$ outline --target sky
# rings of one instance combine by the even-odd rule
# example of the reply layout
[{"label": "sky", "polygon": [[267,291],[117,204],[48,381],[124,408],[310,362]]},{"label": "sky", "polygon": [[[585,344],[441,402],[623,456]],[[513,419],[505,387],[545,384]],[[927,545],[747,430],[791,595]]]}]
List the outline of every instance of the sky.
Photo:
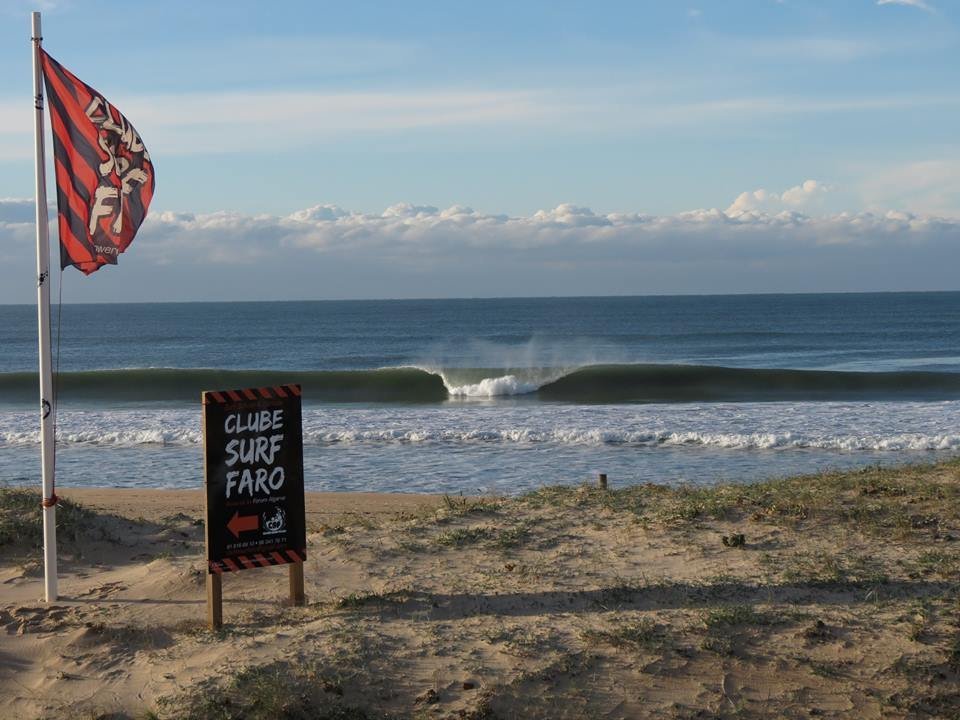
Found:
[{"label": "sky", "polygon": [[120,263],[87,277],[69,268],[63,275],[65,302],[97,302],[933,290],[960,290],[960,0],[836,0],[426,1],[126,3],[74,0],[0,0],[0,247],[0,303],[35,302],[32,117],[29,12],[42,10],[45,49],[109,100],[136,126],[156,166],[157,187],[149,217]]}]

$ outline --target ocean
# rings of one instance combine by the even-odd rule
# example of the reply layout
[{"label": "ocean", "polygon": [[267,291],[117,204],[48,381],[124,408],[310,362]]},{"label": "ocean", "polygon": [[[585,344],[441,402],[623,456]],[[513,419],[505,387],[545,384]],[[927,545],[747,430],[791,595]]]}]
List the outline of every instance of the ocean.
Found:
[{"label": "ocean", "polygon": [[[861,294],[65,305],[59,316],[57,424],[57,486],[200,488],[203,484],[200,391],[297,382],[303,384],[305,477],[308,490],[476,493],[518,493],[545,485],[582,483],[606,472],[613,487],[643,482],[708,484],[723,481],[745,482],[828,469],[933,461],[960,451],[960,293]],[[36,309],[30,305],[0,307],[0,483],[39,486]]]}]

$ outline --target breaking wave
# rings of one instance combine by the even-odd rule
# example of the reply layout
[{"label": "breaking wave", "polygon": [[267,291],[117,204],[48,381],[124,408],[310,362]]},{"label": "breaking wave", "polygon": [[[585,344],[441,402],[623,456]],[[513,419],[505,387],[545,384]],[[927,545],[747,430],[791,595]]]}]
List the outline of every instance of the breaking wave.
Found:
[{"label": "breaking wave", "polygon": [[[303,386],[305,402],[439,403],[454,400],[489,399],[512,397],[538,401],[586,403],[647,403],[856,400],[946,400],[960,398],[960,373],[907,371],[883,372],[729,368],[712,366],[635,364],[631,365],[595,365],[578,368],[474,369],[444,369],[404,367],[369,370],[311,371],[248,371],[205,369],[122,369],[62,373],[57,379],[59,398],[66,403],[197,402],[202,390],[266,386],[297,381]],[[34,404],[37,397],[37,373],[0,373],[0,402]]]}]

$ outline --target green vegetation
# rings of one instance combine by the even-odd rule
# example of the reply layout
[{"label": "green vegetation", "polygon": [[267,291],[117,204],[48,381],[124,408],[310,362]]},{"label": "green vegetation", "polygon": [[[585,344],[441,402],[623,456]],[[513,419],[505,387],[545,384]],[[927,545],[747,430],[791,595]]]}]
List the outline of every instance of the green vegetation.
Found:
[{"label": "green vegetation", "polygon": [[540,632],[525,626],[514,625],[485,631],[483,635],[483,640],[492,645],[498,645],[508,654],[518,657],[537,657],[557,644],[557,639],[551,632]]},{"label": "green vegetation", "polygon": [[702,649],[723,656],[736,655],[738,644],[743,644],[754,637],[758,629],[766,629],[785,622],[785,618],[773,612],[759,611],[749,604],[732,604],[708,608],[701,617],[706,633],[701,644]]},{"label": "green vegetation", "polygon": [[703,623],[708,630],[744,625],[764,626],[773,624],[777,622],[777,618],[767,613],[759,612],[749,605],[727,605],[709,609],[703,617]]},{"label": "green vegetation", "polygon": [[499,500],[488,498],[472,498],[445,494],[443,498],[443,513],[445,517],[450,518],[464,517],[464,516],[488,513],[492,513],[499,509],[502,504]]},{"label": "green vegetation", "polygon": [[[580,717],[726,717],[759,718],[827,714],[833,698],[855,697],[863,716],[960,717],[960,613],[957,572],[960,567],[960,465],[960,460],[929,466],[827,473],[747,485],[675,488],[650,485],[604,490],[592,486],[544,488],[516,499],[450,497],[389,520],[354,514],[317,529],[310,542],[347,570],[340,578],[322,580],[306,609],[263,604],[237,615],[231,626],[212,635],[198,619],[141,633],[115,616],[97,615],[82,640],[84,652],[116,653],[121,645],[162,664],[172,643],[228,643],[241,652],[247,636],[268,642],[274,631],[285,638],[281,655],[257,655],[246,662],[269,663],[215,676],[159,703],[154,720],[224,720],[270,718],[365,719],[387,711],[411,718]],[[28,608],[0,614],[9,628],[40,633],[62,623],[80,624]],[[103,532],[105,516],[78,509],[73,521],[87,539]],[[39,503],[31,492],[23,505],[39,528]],[[3,518],[16,516],[16,502],[5,497]],[[231,672],[245,656],[229,656]]]},{"label": "green vegetation", "polygon": [[493,536],[493,531],[488,528],[480,526],[451,529],[440,533],[434,540],[437,545],[449,547],[460,547],[477,543],[487,539]]},{"label": "green vegetation", "polygon": [[917,564],[921,573],[925,575],[931,574],[946,578],[955,578],[960,572],[960,554],[939,549],[923,551],[917,558]]},{"label": "green vegetation", "polygon": [[[42,511],[40,494],[35,491],[16,488],[0,487],[0,548],[15,546],[27,549],[34,550],[42,546]],[[76,540],[84,532],[94,527],[94,520],[98,517],[96,513],[68,500],[61,499],[57,506],[57,527],[58,537],[67,540]]]},{"label": "green vegetation", "polygon": [[887,583],[889,578],[882,563],[867,555],[850,555],[843,553],[835,554],[817,549],[817,551],[799,551],[774,557],[765,555],[764,561],[773,568],[777,569],[786,583],[814,586],[857,584],[877,585]]},{"label": "green vegetation", "polygon": [[209,680],[197,685],[182,695],[161,699],[155,716],[161,720],[273,720],[280,718],[287,720],[371,720],[388,716],[373,714],[344,702],[341,679],[314,666],[293,665],[279,661],[267,665],[248,667],[225,682]]},{"label": "green vegetation", "polygon": [[409,591],[401,590],[394,591],[374,592],[354,592],[338,599],[335,603],[335,607],[339,609],[353,609],[367,607],[374,605],[380,607],[391,604],[396,604],[405,602],[412,598]]},{"label": "green vegetation", "polygon": [[502,550],[508,550],[519,546],[530,536],[530,523],[523,522],[507,528],[499,532],[496,536],[494,543],[496,547]]},{"label": "green vegetation", "polygon": [[960,521],[960,485],[954,480],[960,468],[960,459],[939,464],[890,468],[870,467],[855,471],[829,472],[749,484],[667,487],[648,484],[606,491],[593,487],[544,487],[520,499],[528,507],[561,507],[631,513],[641,519],[677,526],[703,520],[749,521],[796,525],[807,520],[826,520],[852,526],[859,531],[901,538],[937,532],[940,527]]},{"label": "green vegetation", "polygon": [[607,630],[588,630],[583,633],[583,639],[587,642],[595,644],[606,644],[618,648],[632,647],[649,648],[657,647],[663,642],[665,634],[663,627],[659,625],[651,618],[644,617],[637,620],[616,625]]}]

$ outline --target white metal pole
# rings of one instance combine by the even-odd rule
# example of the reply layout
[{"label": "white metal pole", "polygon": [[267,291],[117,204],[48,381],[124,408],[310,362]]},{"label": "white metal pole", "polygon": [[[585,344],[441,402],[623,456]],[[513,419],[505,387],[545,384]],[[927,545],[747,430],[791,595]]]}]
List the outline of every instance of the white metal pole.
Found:
[{"label": "white metal pole", "polygon": [[50,338],[50,259],[48,213],[46,191],[42,73],[40,58],[40,47],[42,39],[40,12],[32,12],[32,31],[35,120],[34,130],[35,149],[36,237],[37,242],[39,367],[41,418],[41,451],[45,592],[45,600],[50,603],[58,599],[54,473],[54,404]]}]

